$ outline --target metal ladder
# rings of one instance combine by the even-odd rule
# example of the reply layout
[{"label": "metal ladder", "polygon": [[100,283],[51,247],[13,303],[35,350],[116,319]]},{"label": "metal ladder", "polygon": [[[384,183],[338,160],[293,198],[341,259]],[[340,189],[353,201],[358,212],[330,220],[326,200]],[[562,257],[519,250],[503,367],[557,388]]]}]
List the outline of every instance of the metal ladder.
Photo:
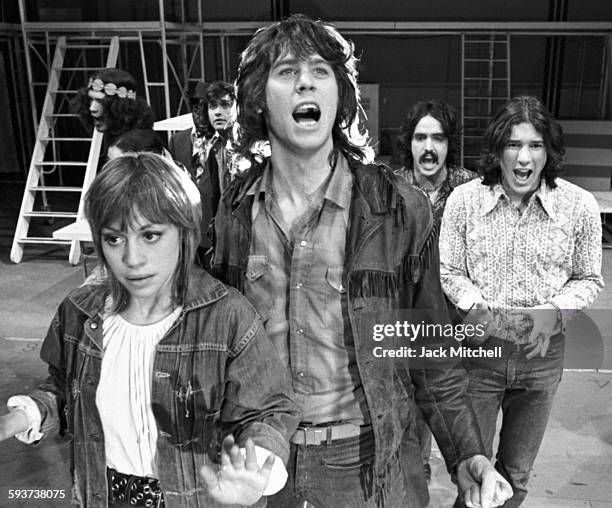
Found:
[{"label": "metal ladder", "polygon": [[510,97],[510,34],[488,34],[462,34],[462,78],[461,82],[462,110],[462,166],[472,169],[476,168],[480,157],[482,138],[488,124],[494,114]]},{"label": "metal ladder", "polygon": [[[47,244],[70,245],[69,262],[76,265],[80,259],[80,246],[78,241],[61,240],[48,236],[29,236],[32,218],[52,223],[57,219],[78,219],[84,217],[84,196],[96,174],[103,135],[95,130],[91,136],[75,136],[74,132],[80,133],[84,130],[78,123],[78,115],[70,110],[70,100],[76,93],[78,88],[85,85],[87,76],[104,67],[116,67],[119,47],[119,37],[110,37],[107,42],[77,38],[68,41],[65,35],[57,39],[52,65],[49,70],[48,83],[38,125],[37,133],[10,256],[14,264],[21,261],[26,244]],[[65,171],[79,171],[83,173],[82,183],[77,186],[63,185]],[[71,209],[60,211],[52,210],[46,193],[52,193],[57,197],[53,203]],[[99,62],[98,66],[87,66],[87,59]],[[56,182],[48,186],[44,180],[51,179],[50,174]],[[75,206],[75,195],[78,195],[78,206]],[[77,84],[73,84],[75,77],[79,80]]]}]

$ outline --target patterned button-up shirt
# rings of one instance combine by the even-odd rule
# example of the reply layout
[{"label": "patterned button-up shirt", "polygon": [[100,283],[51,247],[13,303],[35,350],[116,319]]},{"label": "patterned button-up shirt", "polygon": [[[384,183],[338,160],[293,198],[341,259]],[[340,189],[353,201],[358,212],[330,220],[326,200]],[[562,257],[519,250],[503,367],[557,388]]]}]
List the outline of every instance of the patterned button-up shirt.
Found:
[{"label": "patterned button-up shirt", "polygon": [[551,189],[542,182],[521,214],[511,202],[501,184],[490,187],[474,180],[456,188],[448,199],[442,221],[440,239],[441,281],[444,291],[452,302],[465,311],[484,301],[493,311],[497,330],[495,334],[502,339],[525,343],[529,335],[531,323],[524,315],[508,315],[508,309],[526,308],[551,302],[561,309],[576,310],[589,306],[603,286],[601,271],[601,224],[597,202],[590,193],[564,180],[556,178],[557,188]]},{"label": "patterned button-up shirt", "polygon": [[255,181],[248,193],[255,195],[252,211],[252,236],[244,289],[245,295],[263,318],[266,330],[281,358],[291,372],[297,402],[303,412],[303,421],[319,424],[335,421],[346,421],[358,424],[368,423],[364,392],[357,371],[355,349],[348,320],[344,262],[345,254],[345,243],[352,193],[353,177],[344,158],[340,157],[326,187],[321,205],[310,209],[301,220],[288,231],[275,200],[270,178],[272,169],[268,164],[261,178]]}]

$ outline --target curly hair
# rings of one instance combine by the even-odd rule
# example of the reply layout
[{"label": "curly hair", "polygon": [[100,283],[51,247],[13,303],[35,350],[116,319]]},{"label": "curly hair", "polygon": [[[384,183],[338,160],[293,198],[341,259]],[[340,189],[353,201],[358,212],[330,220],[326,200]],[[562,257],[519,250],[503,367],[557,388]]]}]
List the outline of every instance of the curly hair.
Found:
[{"label": "curly hair", "polygon": [[249,157],[249,149],[255,142],[268,140],[268,132],[263,113],[266,108],[265,88],[270,70],[275,62],[289,51],[297,58],[304,60],[317,53],[332,66],[338,85],[339,105],[332,131],[334,150],[330,156],[333,160],[338,151],[357,160],[364,160],[369,152],[366,135],[360,135],[357,131],[358,114],[360,106],[360,95],[357,83],[357,59],[354,55],[354,45],[340,34],[334,26],[319,20],[315,21],[302,14],[295,14],[282,21],[274,23],[257,31],[246,49],[242,52],[236,81],[238,120],[240,127],[237,144],[237,151],[245,157]]},{"label": "curly hair", "polygon": [[[147,103],[140,99],[121,98],[117,95],[105,95],[100,101],[103,107],[103,113],[107,127],[106,132],[111,139],[133,129],[152,129],[154,120],[153,111]],[[128,90],[136,90],[137,82],[131,74],[123,70],[115,68],[105,68],[91,75],[91,79],[101,79],[105,84],[112,83],[119,87],[124,87]],[[93,126],[93,120],[89,110],[91,99],[88,86],[79,89],[73,103],[73,109],[79,116],[81,121],[89,131]]]},{"label": "curly hair", "polygon": [[206,108],[201,113],[201,122],[203,130],[202,134],[204,137],[209,138],[213,136],[216,132],[210,121],[207,108],[211,104],[215,105],[224,97],[228,95],[233,103],[236,101],[236,92],[233,84],[223,81],[213,81],[206,89],[204,101],[206,104]]},{"label": "curly hair", "polygon": [[509,102],[498,111],[488,126],[484,135],[484,148],[481,157],[479,171],[483,178],[483,185],[493,186],[501,181],[501,175],[500,158],[511,135],[513,126],[526,122],[531,124],[542,137],[547,154],[547,158],[542,174],[547,185],[551,188],[556,188],[555,178],[562,173],[565,154],[562,128],[538,97],[525,95],[512,98]]},{"label": "curly hair", "polygon": [[444,134],[448,141],[448,150],[446,158],[446,166],[451,167],[458,166],[460,162],[461,131],[457,124],[457,116],[455,108],[443,101],[432,99],[424,101],[419,101],[413,104],[408,112],[400,129],[400,134],[398,138],[398,146],[403,164],[407,168],[412,167],[414,163],[411,146],[414,133],[417,125],[423,117],[429,115],[438,121],[441,125]]}]

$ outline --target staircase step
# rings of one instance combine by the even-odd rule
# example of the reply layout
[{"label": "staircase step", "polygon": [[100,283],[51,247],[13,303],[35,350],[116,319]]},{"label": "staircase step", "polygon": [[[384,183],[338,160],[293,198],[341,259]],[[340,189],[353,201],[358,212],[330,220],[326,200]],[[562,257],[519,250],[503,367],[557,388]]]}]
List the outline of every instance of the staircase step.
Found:
[{"label": "staircase step", "polygon": [[91,137],[44,137],[40,138],[43,141],[84,141],[91,142]]},{"label": "staircase step", "polygon": [[65,46],[65,49],[108,49],[109,45],[108,44],[104,45],[99,45],[79,44],[69,44]]},{"label": "staircase step", "polygon": [[497,39],[466,39],[464,40],[465,44],[490,44],[492,43],[505,44],[509,43],[507,39],[499,39],[495,38]]},{"label": "staircase step", "polygon": [[56,239],[49,237],[26,237],[17,239],[18,243],[31,244],[55,244],[68,245],[72,242],[69,240],[64,240]]},{"label": "staircase step", "polygon": [[87,163],[85,162],[67,161],[50,161],[48,162],[36,162],[32,163],[38,166],[77,166],[86,167]]},{"label": "staircase step", "polygon": [[49,118],[58,117],[72,117],[77,118],[81,115],[79,115],[75,113],[49,113],[51,114],[47,114],[43,115]]},{"label": "staircase step", "polygon": [[466,58],[465,57],[464,62],[504,62],[504,63],[508,62],[508,59],[490,58]]},{"label": "staircase step", "polygon": [[57,71],[65,71],[63,70],[70,71],[86,71],[88,72],[93,71],[97,71],[101,70],[101,67],[61,67],[59,68],[52,68],[52,70]]},{"label": "staircase step", "polygon": [[492,77],[485,76],[481,77],[464,77],[464,80],[469,81],[480,81],[484,80],[489,81],[489,80],[496,81],[507,81],[508,77]]},{"label": "staircase step", "polygon": [[55,186],[54,186],[33,186],[28,188],[28,190],[33,191],[58,192],[80,192],[83,190],[82,187]]},{"label": "staircase step", "polygon": [[32,211],[30,212],[25,212],[23,215],[27,217],[37,217],[58,218],[76,218],[78,214],[75,212],[64,212],[42,211]]}]

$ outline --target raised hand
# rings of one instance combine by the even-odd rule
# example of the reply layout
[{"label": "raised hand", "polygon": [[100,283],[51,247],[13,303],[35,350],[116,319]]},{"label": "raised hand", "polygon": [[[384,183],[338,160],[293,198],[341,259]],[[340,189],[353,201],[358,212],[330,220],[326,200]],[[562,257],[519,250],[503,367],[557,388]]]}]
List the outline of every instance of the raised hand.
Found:
[{"label": "raised hand", "polygon": [[262,496],[268,483],[274,462],[276,457],[272,454],[266,459],[260,469],[257,463],[255,445],[249,437],[246,442],[244,455],[235,443],[232,435],[228,435],[223,441],[221,455],[221,464],[217,470],[206,465],[201,468],[200,473],[207,485],[211,496],[220,503],[252,505]]}]

